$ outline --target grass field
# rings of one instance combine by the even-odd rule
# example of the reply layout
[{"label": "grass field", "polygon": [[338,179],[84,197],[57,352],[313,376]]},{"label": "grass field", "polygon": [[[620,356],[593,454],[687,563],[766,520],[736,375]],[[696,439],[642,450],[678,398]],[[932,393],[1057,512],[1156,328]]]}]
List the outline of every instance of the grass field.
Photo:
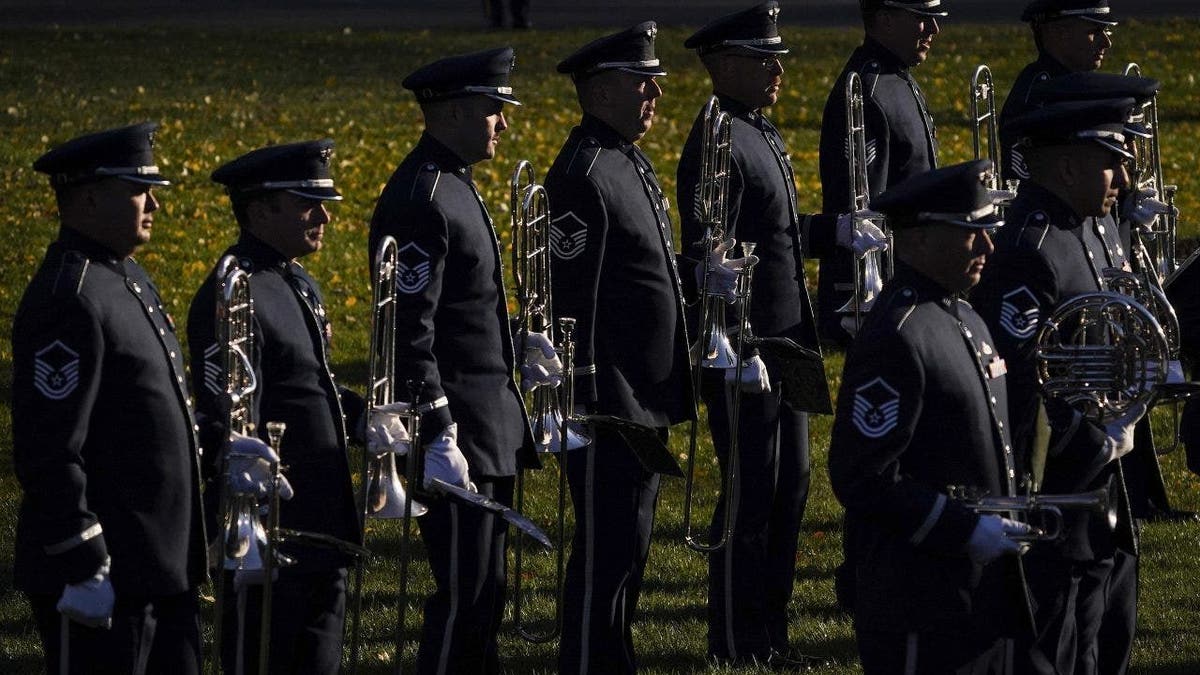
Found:
[{"label": "grass field", "polygon": [[[517,159],[529,159],[544,173],[578,115],[569,82],[552,71],[557,60],[596,34],[570,30],[504,35],[480,32],[130,31],[0,31],[0,226],[10,244],[0,248],[0,325],[6,337],[21,293],[56,230],[55,208],[45,178],[29,168],[45,148],[84,132],[149,119],[160,121],[158,164],[177,184],[163,192],[153,242],[138,256],[164,293],[176,318],[186,317],[187,302],[235,231],[226,200],[207,175],[225,160],[264,144],[330,136],[338,141],[335,176],[347,200],[336,206],[325,250],[304,262],[325,289],[335,328],[335,364],[342,382],[364,382],[370,302],[365,263],[366,224],[385,179],[419,136],[420,112],[398,82],[418,65],[443,55],[511,42],[518,50],[513,85],[527,106],[512,110],[497,161],[477,166],[476,179],[507,240],[507,175]],[[681,545],[681,482],[669,481],[664,489],[636,635],[641,662],[648,673],[704,672],[704,560]],[[1196,561],[1200,525],[1154,524],[1144,529],[1139,637],[1133,661],[1138,673],[1200,673],[1200,607]],[[1159,108],[1167,178],[1179,184],[1186,238],[1198,234],[1190,219],[1200,212],[1197,149],[1200,95],[1195,76],[1200,60],[1195,44],[1200,22],[1123,23],[1106,70],[1134,60],[1165,85]],[[791,628],[795,644],[836,662],[823,673],[855,672],[852,624],[834,605],[831,574],[840,557],[840,509],[831,494],[825,470],[830,418],[813,423],[814,484],[798,559]],[[1024,27],[950,25],[937,41],[931,61],[917,72],[938,124],[943,164],[968,158],[967,79],[977,63],[990,63],[1002,95],[1033,50]],[[785,90],[772,114],[791,148],[803,210],[818,209],[817,150],[821,112],[828,89],[860,35],[849,29],[789,30]],[[11,468],[11,346],[0,341],[0,581],[0,673],[39,672],[39,648],[24,599],[11,588],[12,544],[19,493]],[[688,127],[708,92],[698,61],[680,46],[688,32],[676,28],[659,33],[660,55],[669,71],[655,126],[642,145],[656,164],[668,194],[674,195],[673,171]],[[379,555],[369,577],[367,622],[369,672],[384,672],[394,655],[391,638],[399,527],[383,522],[369,533]],[[553,668],[555,647],[525,644],[509,631],[502,646],[509,673],[547,672]],[[1163,458],[1168,487],[1177,508],[1200,509],[1197,485],[1177,453]],[[531,514],[548,523],[555,480],[550,470],[533,479]],[[826,364],[836,391],[842,359],[832,354]],[[539,558],[532,582],[544,586],[549,559]],[[715,465],[704,455],[701,481],[711,489]],[[685,435],[680,428],[672,445],[682,453]]]}]

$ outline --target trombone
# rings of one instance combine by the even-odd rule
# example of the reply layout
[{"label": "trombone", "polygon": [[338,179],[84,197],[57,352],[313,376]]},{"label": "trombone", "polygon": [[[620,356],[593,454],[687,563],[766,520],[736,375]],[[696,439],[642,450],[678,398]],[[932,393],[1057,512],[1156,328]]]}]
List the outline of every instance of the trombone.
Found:
[{"label": "trombone", "polygon": [[[228,487],[234,462],[240,458],[227,447],[222,460],[218,521],[221,525],[220,554],[221,563],[217,574],[214,627],[214,659],[220,663],[225,595],[225,571],[230,570],[246,572],[260,571],[265,575],[260,619],[259,672],[265,672],[268,661],[272,602],[271,579],[277,564],[288,565],[295,562],[276,551],[278,535],[280,465],[278,461],[271,463],[271,485],[268,496],[267,529],[262,523],[257,496],[254,492],[231,492]],[[259,388],[252,356],[254,347],[253,308],[249,274],[241,269],[235,256],[227,254],[218,263],[215,274],[219,296],[216,306],[217,341],[220,346],[226,382],[224,400],[229,433],[253,436],[255,432],[254,398]],[[238,591],[238,623],[235,671],[240,674],[246,662],[244,653],[246,589]],[[267,428],[272,448],[277,453],[285,424],[281,422],[267,422]]]},{"label": "trombone", "polygon": [[1017,181],[1010,181],[1002,187],[1000,173],[1000,146],[998,138],[998,120],[995,102],[995,89],[990,68],[982,63],[974,71],[971,77],[970,105],[972,124],[972,140],[973,156],[977,159],[982,159],[986,148],[986,158],[991,160],[993,169],[985,178],[987,188],[995,193],[1003,189],[1014,194],[1006,196],[998,205],[1005,207],[1015,194]]},{"label": "trombone", "polygon": [[[538,453],[558,454],[559,461],[554,626],[545,633],[537,633],[526,624],[524,608],[528,601],[523,582],[524,562],[523,532],[518,528],[514,544],[513,622],[516,632],[528,642],[540,644],[554,640],[560,633],[563,607],[562,594],[565,578],[567,472],[563,438],[566,452],[587,446],[592,441],[571,416],[573,401],[573,319],[560,318],[561,350],[564,367],[564,382],[556,387],[542,385],[525,394],[534,440]],[[547,194],[543,186],[537,183],[531,162],[520,160],[511,176],[510,209],[512,220],[512,262],[519,312],[519,344],[523,345],[528,334],[545,332],[553,343],[551,276],[550,219]],[[515,490],[515,509],[524,512],[525,472],[524,468],[517,474]]]},{"label": "trombone", "polygon": [[[1135,134],[1133,140],[1135,159],[1135,189],[1153,188],[1157,194],[1168,206],[1168,212],[1157,217],[1144,236],[1148,240],[1147,255],[1160,284],[1177,268],[1176,250],[1177,242],[1178,217],[1174,204],[1178,186],[1165,183],[1161,157],[1160,131],[1157,106],[1157,94],[1131,117],[1131,122],[1141,123],[1147,130],[1149,137]],[[1128,63],[1124,71],[1125,76],[1141,76],[1140,66],[1136,63]]]},{"label": "trombone", "polygon": [[[738,438],[742,389],[740,384],[743,367],[742,352],[746,343],[753,265],[747,265],[738,278],[736,292],[739,327],[736,350],[731,343],[725,325],[725,299],[710,292],[711,279],[707,257],[727,236],[727,205],[732,143],[731,138],[732,117],[720,110],[717,98],[712,96],[703,111],[701,154],[701,169],[697,191],[705,233],[698,246],[702,256],[703,273],[700,292],[697,342],[692,347],[692,373],[693,405],[699,410],[703,369],[735,369],[730,419],[728,459],[722,489],[724,500],[723,527],[713,541],[703,541],[693,530],[692,514],[694,499],[695,460],[697,453],[699,426],[698,417],[691,422],[685,477],[683,513],[684,542],[692,550],[703,553],[714,552],[725,546],[733,532],[739,458]],[[742,242],[743,255],[750,256],[755,244]]]},{"label": "trombone", "polygon": [[[392,236],[384,236],[376,248],[373,271],[372,327],[369,364],[367,410],[368,420],[372,409],[395,402],[395,340],[397,293],[398,244]],[[358,545],[366,547],[367,525],[369,519],[406,519],[401,549],[406,552],[409,548],[408,534],[411,530],[407,519],[423,516],[428,511],[425,506],[409,498],[398,476],[396,455],[393,451],[376,458],[364,449],[363,456],[360,507],[361,526]],[[359,555],[355,569],[355,587],[351,618],[351,672],[357,672],[360,649],[362,598],[366,557]],[[410,423],[409,432],[416,433]],[[398,644],[397,661],[401,657]]]},{"label": "trombone", "polygon": [[[871,197],[869,181],[867,170],[868,161],[862,80],[857,72],[849,72],[845,88],[848,172],[850,179],[849,209],[855,214],[867,210]],[[837,312],[843,315],[852,314],[854,318],[854,334],[861,328],[862,315],[870,310],[886,279],[891,277],[894,263],[894,248],[891,232],[885,221],[881,221],[881,227],[888,241],[887,251],[883,260],[879,251],[873,250],[853,262],[853,296]]]}]

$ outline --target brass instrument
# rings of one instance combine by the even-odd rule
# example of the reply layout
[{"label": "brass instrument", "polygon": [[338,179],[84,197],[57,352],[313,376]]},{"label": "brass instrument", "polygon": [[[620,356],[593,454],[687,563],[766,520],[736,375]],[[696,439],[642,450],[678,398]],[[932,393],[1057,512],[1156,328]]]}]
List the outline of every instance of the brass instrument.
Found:
[{"label": "brass instrument", "polygon": [[[699,262],[704,265],[700,292],[697,342],[692,347],[692,366],[693,404],[699,410],[703,369],[734,369],[728,456],[722,489],[724,497],[724,522],[720,534],[712,541],[703,541],[693,530],[692,513],[694,501],[695,462],[698,446],[699,418],[691,422],[685,477],[683,523],[685,544],[693,550],[704,553],[716,551],[725,546],[733,531],[739,457],[739,428],[743,361],[742,356],[749,330],[748,319],[753,265],[747,264],[738,276],[735,303],[740,325],[736,348],[731,344],[725,325],[725,298],[710,292],[710,274],[707,257],[714,248],[725,241],[727,234],[727,207],[731,154],[731,117],[720,109],[715,95],[705,107],[703,115],[700,176],[697,191],[705,233],[699,248],[705,258]],[[754,243],[742,242],[742,251],[747,258],[754,250]]]},{"label": "brass instrument", "polygon": [[[372,327],[369,364],[369,390],[367,396],[367,417],[377,407],[395,403],[395,329],[397,296],[398,244],[392,236],[384,236],[377,246],[373,271]],[[363,457],[360,508],[361,526],[358,544],[365,548],[368,519],[400,519],[423,516],[429,509],[408,496],[398,475],[396,454],[392,451],[377,458],[364,450]],[[357,670],[360,646],[360,629],[365,563],[365,556],[359,556],[355,570],[355,590],[351,607],[351,673]],[[404,551],[408,549],[409,542],[406,538],[402,544]]]},{"label": "brass instrument", "polygon": [[[548,643],[559,635],[562,617],[566,542],[567,452],[586,447],[592,440],[571,414],[573,351],[573,319],[559,318],[564,381],[558,386],[541,385],[526,393],[526,408],[529,414],[535,445],[539,453],[557,454],[559,461],[554,627],[544,633],[537,633],[527,625],[524,609],[527,602],[523,576],[525,571],[524,533],[517,528],[513,544],[514,556],[513,623],[517,634],[530,643]],[[547,194],[543,186],[537,183],[531,162],[520,160],[511,176],[510,209],[512,220],[512,265],[519,311],[518,318],[520,330],[516,343],[524,346],[526,335],[544,332],[553,343],[551,275],[550,216]],[[517,476],[515,490],[515,507],[518,512],[524,511],[526,470],[522,469]]]},{"label": "brass instrument", "polygon": [[1005,516],[1015,514],[1032,525],[1033,531],[1029,534],[1009,537],[1016,542],[1058,541],[1064,534],[1063,510],[1073,510],[1103,514],[1110,530],[1116,527],[1118,516],[1118,499],[1116,483],[1111,481],[1106,486],[1087,492],[1075,494],[1046,494],[1032,493],[1021,496],[979,496],[969,489],[961,486],[951,486],[948,490],[950,497],[958,500],[977,513],[994,514]]},{"label": "brass instrument", "polygon": [[1095,421],[1106,423],[1119,418],[1138,403],[1150,405],[1159,388],[1166,380],[1169,367],[1170,352],[1166,336],[1154,315],[1136,300],[1122,294],[1110,292],[1096,292],[1077,296],[1062,303],[1042,325],[1037,336],[1037,375],[1045,397],[1062,400]]},{"label": "brass instrument", "polygon": [[[1168,213],[1159,215],[1144,234],[1139,232],[1135,235],[1146,239],[1144,248],[1160,283],[1177,268],[1176,250],[1177,244],[1178,217],[1174,204],[1178,186],[1165,183],[1162,165],[1160,135],[1157,105],[1157,95],[1148,101],[1140,110],[1135,109],[1130,121],[1141,124],[1148,131],[1149,137],[1133,134],[1133,144],[1135,159],[1135,172],[1133,189],[1153,188],[1160,199],[1168,205]],[[1129,63],[1124,70],[1125,76],[1141,76],[1141,70],[1137,63]]]},{"label": "brass instrument", "polygon": [[[276,563],[276,545],[280,540],[279,522],[280,512],[280,498],[281,464],[279,460],[271,461],[270,470],[271,480],[268,497],[269,508],[267,516],[268,522],[264,552],[262,601],[261,605],[258,668],[257,673],[269,673],[270,642],[273,604],[273,579]],[[280,456],[282,437],[286,429],[286,423],[279,421],[268,421],[266,425],[270,446],[277,456]]]},{"label": "brass instrument", "polygon": [[[871,198],[867,169],[868,161],[862,80],[857,72],[849,72],[845,87],[846,117],[847,132],[846,147],[850,184],[849,207],[852,214],[857,214],[867,209]],[[888,241],[886,253],[882,254],[877,250],[870,251],[861,258],[854,260],[853,281],[853,296],[836,312],[843,315],[853,315],[855,335],[861,327],[862,316],[869,311],[886,280],[891,277],[894,264],[894,242],[886,222],[880,219],[881,227]]]},{"label": "brass instrument", "polygon": [[986,148],[986,158],[992,161],[992,170],[986,177],[986,187],[995,194],[1003,190],[1007,192],[996,204],[1001,207],[1006,206],[1015,194],[1017,181],[1008,181],[1007,185],[1001,184],[1000,169],[1000,146],[998,138],[998,119],[995,102],[995,89],[990,68],[981,64],[974,71],[971,78],[970,106],[972,123],[972,140],[973,156],[977,159],[985,158],[984,153]]}]

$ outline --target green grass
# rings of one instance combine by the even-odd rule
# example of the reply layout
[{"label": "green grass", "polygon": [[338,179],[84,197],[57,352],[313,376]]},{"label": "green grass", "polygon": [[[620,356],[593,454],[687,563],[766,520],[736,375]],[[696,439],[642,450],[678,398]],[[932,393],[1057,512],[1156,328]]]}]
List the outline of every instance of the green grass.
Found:
[{"label": "green grass", "polygon": [[[263,144],[329,136],[338,142],[335,174],[346,201],[336,207],[325,251],[303,261],[324,286],[335,327],[334,358],[342,381],[364,381],[369,299],[365,260],[366,225],[380,188],[417,138],[421,118],[399,80],[418,65],[444,54],[512,42],[519,60],[513,84],[527,106],[512,110],[498,161],[477,166],[476,179],[498,223],[507,221],[507,174],[518,158],[530,159],[544,173],[578,115],[568,81],[552,72],[555,62],[595,32],[563,31],[499,35],[479,32],[217,31],[0,31],[0,226],[11,244],[0,249],[0,325],[8,334],[17,300],[57,227],[53,199],[44,179],[29,166],[49,146],[84,132],[148,119],[160,120],[159,164],[177,185],[164,191],[153,243],[138,256],[160,286],[175,317],[186,317],[186,303],[235,230],[226,200],[207,175],[222,162]],[[704,670],[704,560],[681,545],[681,482],[668,480],[661,496],[657,529],[635,636],[645,673],[680,673]],[[1163,524],[1145,529],[1140,630],[1134,658],[1137,673],[1186,673],[1200,669],[1200,604],[1195,598],[1198,526]],[[1134,60],[1165,85],[1159,106],[1167,177],[1181,184],[1179,202],[1186,224],[1198,211],[1196,170],[1200,99],[1197,82],[1196,22],[1123,23],[1108,68]],[[837,660],[828,673],[855,671],[852,623],[834,607],[830,573],[840,557],[840,513],[824,473],[830,421],[824,416],[813,423],[814,477],[791,610],[793,640],[807,651]],[[943,164],[968,158],[970,135],[966,122],[966,81],[976,63],[990,63],[1002,95],[1033,50],[1023,27],[950,25],[939,38],[931,61],[917,71],[938,123]],[[820,202],[816,165],[821,111],[828,90],[859,35],[850,29],[790,30],[784,95],[771,114],[786,137],[797,167],[802,209],[817,210]],[[11,347],[4,339],[0,351],[0,569],[0,672],[37,672],[39,648],[23,598],[11,589],[12,544],[19,490],[11,471]],[[680,46],[688,31],[672,28],[659,33],[660,55],[670,71],[654,128],[642,144],[658,168],[669,195],[674,193],[673,173],[686,131],[706,95],[706,81],[695,58]],[[383,672],[394,653],[391,641],[398,526],[375,524],[370,536],[379,555],[368,584],[367,640],[372,672]],[[502,646],[509,672],[552,672],[556,650],[552,645],[528,645],[508,632]],[[1176,507],[1199,509],[1196,486],[1178,453],[1164,458],[1168,484]],[[548,523],[555,480],[550,470],[534,478],[532,514]],[[716,471],[704,451],[701,484],[711,489]],[[549,567],[542,557],[530,580],[544,589]],[[836,391],[842,360],[832,354],[827,366]],[[417,592],[428,588],[427,574],[417,565]],[[683,452],[684,429],[673,434],[674,448]],[[1183,236],[1198,234],[1190,224]]]}]

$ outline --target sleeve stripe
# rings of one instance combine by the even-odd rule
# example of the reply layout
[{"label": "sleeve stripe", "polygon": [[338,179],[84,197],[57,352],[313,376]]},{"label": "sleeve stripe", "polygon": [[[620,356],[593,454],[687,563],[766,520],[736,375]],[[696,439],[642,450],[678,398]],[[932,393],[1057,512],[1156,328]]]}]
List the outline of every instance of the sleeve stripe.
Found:
[{"label": "sleeve stripe", "polygon": [[448,407],[448,399],[445,395],[427,403],[417,406],[417,413],[422,414],[444,407]]},{"label": "sleeve stripe", "polygon": [[594,363],[590,365],[577,367],[573,368],[573,373],[576,375],[580,375],[585,376],[590,375],[594,375],[598,372]]},{"label": "sleeve stripe", "polygon": [[919,545],[928,535],[935,525],[944,511],[946,506],[947,498],[944,494],[939,493],[932,508],[919,529],[914,533],[910,539],[910,543],[915,546]]},{"label": "sleeve stripe", "polygon": [[75,547],[80,545],[93,538],[102,534],[102,526],[97,522],[92,525],[81,532],[63,541],[43,547],[47,555],[59,555]]}]

